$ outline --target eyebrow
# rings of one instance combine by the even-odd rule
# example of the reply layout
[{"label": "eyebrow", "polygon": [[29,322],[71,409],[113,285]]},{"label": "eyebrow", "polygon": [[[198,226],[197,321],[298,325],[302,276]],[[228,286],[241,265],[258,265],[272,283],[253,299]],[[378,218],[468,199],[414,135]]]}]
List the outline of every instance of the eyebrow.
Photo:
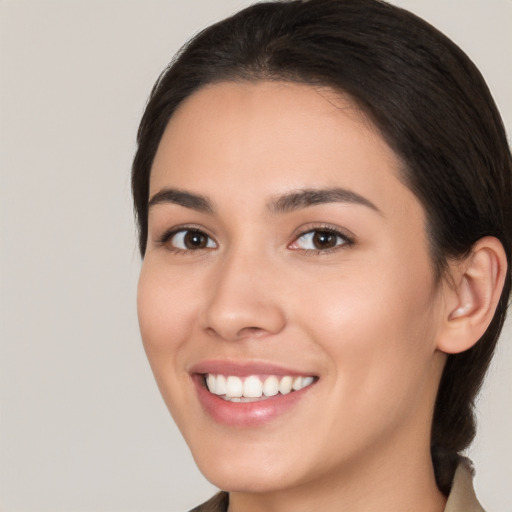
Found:
[{"label": "eyebrow", "polygon": [[278,197],[267,204],[268,209],[274,214],[278,214],[287,213],[299,209],[321,204],[334,203],[349,203],[361,205],[369,208],[382,215],[381,211],[376,205],[366,198],[350,190],[342,188],[327,188],[325,189],[304,189],[285,194]]},{"label": "eyebrow", "polygon": [[149,201],[148,205],[148,209],[158,204],[169,203],[178,205],[205,213],[214,213],[214,208],[212,202],[207,198],[201,195],[188,192],[176,189],[168,189],[166,188],[153,195]]},{"label": "eyebrow", "polygon": [[[332,203],[350,203],[365,206],[383,215],[381,211],[376,205],[366,198],[350,190],[342,188],[327,188],[325,189],[304,189],[295,191],[281,195],[267,203],[267,209],[273,214],[281,214],[316,205]],[[171,189],[167,188],[158,192],[149,200],[148,209],[158,204],[171,203],[195,210],[200,212],[212,214],[215,210],[212,201],[205,196],[176,189]]]}]

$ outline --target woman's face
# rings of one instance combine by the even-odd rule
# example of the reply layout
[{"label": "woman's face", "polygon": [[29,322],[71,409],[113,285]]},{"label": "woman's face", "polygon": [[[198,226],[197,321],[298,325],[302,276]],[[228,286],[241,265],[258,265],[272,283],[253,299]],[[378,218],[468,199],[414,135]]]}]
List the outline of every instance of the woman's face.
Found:
[{"label": "woman's face", "polygon": [[217,486],[232,491],[273,491],[346,474],[354,475],[371,465],[384,468],[392,458],[428,454],[432,408],[444,358],[435,348],[442,315],[442,288],[435,283],[426,237],[424,212],[416,197],[398,180],[400,162],[371,124],[348,99],[330,91],[297,83],[220,83],[203,89],[188,98],[172,117],[160,143],[151,174],[148,246],[141,272],[138,297],[139,318],[144,345],[161,393],[203,473]]}]

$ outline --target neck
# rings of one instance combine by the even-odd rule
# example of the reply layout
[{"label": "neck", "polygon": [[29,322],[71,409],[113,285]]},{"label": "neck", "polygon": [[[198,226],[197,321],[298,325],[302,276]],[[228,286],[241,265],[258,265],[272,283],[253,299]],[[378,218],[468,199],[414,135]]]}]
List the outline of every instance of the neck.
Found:
[{"label": "neck", "polygon": [[347,464],[339,471],[317,481],[308,482],[297,487],[266,493],[254,493],[234,492],[230,494],[229,512],[312,512],[316,511],[329,512],[365,512],[376,510],[380,512],[411,512],[443,512],[447,500],[437,487],[429,449],[413,451],[406,449],[409,443],[401,443],[403,450],[397,449],[397,443],[387,453],[377,450],[352,465]]}]

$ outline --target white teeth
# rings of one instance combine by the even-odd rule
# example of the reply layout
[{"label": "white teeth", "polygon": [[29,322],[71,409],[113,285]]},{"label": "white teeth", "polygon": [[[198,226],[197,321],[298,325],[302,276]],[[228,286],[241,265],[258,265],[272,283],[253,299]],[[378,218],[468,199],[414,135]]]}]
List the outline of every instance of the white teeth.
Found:
[{"label": "white teeth", "polygon": [[206,382],[207,386],[211,393],[218,394],[216,390],[216,379],[215,375],[211,374],[208,374],[207,377]]},{"label": "white teeth", "polygon": [[296,391],[297,391],[304,388],[313,383],[314,379],[313,377],[309,376],[307,377],[297,377],[293,380],[292,389]]},{"label": "white teeth", "polygon": [[314,381],[314,377],[310,376],[303,378],[303,388],[308,386],[312,384]]},{"label": "white teeth", "polygon": [[287,394],[291,392],[292,388],[293,379],[289,376],[284,376],[281,380],[279,384],[279,392],[282,394]]},{"label": "white teeth", "polygon": [[303,378],[301,377],[297,377],[293,380],[292,389],[296,391],[297,391],[303,388]]},{"label": "white teeth", "polygon": [[262,393],[262,388],[264,388],[261,381],[258,377],[254,376],[249,376],[251,377],[246,378],[243,385],[243,396],[245,397],[254,398],[261,397]]},{"label": "white teeth", "polygon": [[220,375],[217,375],[216,380],[215,394],[220,395],[225,395],[226,393],[226,377],[223,375],[218,374]]},{"label": "white teeth", "polygon": [[312,376],[300,376],[296,377],[286,376],[281,377],[273,375],[266,377],[263,382],[261,378],[255,375],[249,376],[244,379],[237,376],[229,376],[210,374],[206,374],[206,383],[208,390],[212,393],[232,402],[247,402],[261,400],[277,395],[279,393],[285,395],[293,391],[298,391],[312,384],[316,379]]},{"label": "white teeth", "polygon": [[243,385],[242,381],[239,377],[233,376],[229,376],[226,380],[226,395],[231,398],[236,397],[241,397],[243,394]]},{"label": "white teeth", "polygon": [[263,393],[267,396],[276,396],[279,391],[279,381],[277,377],[275,376],[270,376],[265,379],[265,381],[263,385]]}]

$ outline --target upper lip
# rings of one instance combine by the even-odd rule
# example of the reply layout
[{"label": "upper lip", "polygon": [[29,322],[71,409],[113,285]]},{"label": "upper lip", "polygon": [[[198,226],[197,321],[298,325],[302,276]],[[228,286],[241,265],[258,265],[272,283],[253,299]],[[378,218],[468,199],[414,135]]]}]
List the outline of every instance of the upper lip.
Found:
[{"label": "upper lip", "polygon": [[188,372],[192,374],[218,374],[245,377],[252,375],[265,375],[288,376],[317,376],[314,372],[288,368],[274,363],[259,361],[208,360],[192,365]]}]

